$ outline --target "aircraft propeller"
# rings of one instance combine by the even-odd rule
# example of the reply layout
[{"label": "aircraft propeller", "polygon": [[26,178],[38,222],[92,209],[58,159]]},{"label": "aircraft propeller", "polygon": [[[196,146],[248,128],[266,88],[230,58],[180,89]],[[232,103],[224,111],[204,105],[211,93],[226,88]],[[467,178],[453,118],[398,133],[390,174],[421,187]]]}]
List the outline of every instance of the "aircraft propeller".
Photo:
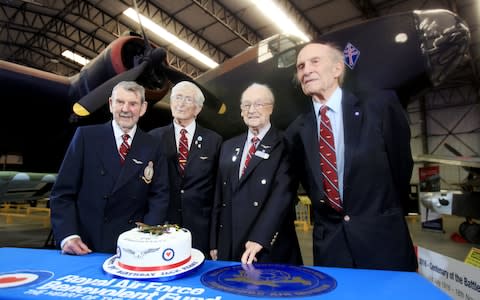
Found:
[{"label": "aircraft propeller", "polygon": [[[167,54],[165,50],[161,48],[153,48],[147,37],[141,21],[140,21],[140,29],[143,35],[144,45],[143,54],[132,57],[128,57],[127,60],[133,60],[134,67],[130,69],[120,73],[106,81],[94,89],[90,91],[78,101],[74,104],[73,109],[74,113],[79,116],[87,116],[103,106],[110,95],[114,86],[121,81],[136,81],[147,89],[151,88],[160,90],[162,97],[169,90],[166,87],[168,81],[175,82],[182,80],[192,80],[190,77],[170,67],[166,59]],[[136,1],[134,0],[133,3],[139,19],[141,20]]]},{"label": "aircraft propeller", "polygon": [[117,75],[108,80],[87,94],[73,105],[73,111],[80,116],[86,116],[95,111],[104,105],[106,100],[109,97],[114,86],[121,81],[136,81],[143,72],[152,64],[161,63],[165,58],[166,54],[164,50],[160,48],[156,48],[151,51],[151,55],[144,58],[143,61],[133,68]]}]

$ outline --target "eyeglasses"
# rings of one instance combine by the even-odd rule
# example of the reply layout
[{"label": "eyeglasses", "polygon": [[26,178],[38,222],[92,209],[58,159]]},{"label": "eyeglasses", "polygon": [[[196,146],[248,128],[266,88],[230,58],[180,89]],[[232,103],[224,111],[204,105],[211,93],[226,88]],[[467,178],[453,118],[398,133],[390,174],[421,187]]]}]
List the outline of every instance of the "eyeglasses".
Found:
[{"label": "eyeglasses", "polygon": [[254,104],[248,103],[242,103],[240,106],[241,109],[244,110],[248,110],[253,106],[254,109],[258,109],[257,110],[267,106],[273,105],[273,103],[252,103]]},{"label": "eyeglasses", "polygon": [[195,103],[195,101],[193,97],[189,96],[177,95],[172,96],[173,100],[178,102],[183,101],[184,103],[191,104]]}]

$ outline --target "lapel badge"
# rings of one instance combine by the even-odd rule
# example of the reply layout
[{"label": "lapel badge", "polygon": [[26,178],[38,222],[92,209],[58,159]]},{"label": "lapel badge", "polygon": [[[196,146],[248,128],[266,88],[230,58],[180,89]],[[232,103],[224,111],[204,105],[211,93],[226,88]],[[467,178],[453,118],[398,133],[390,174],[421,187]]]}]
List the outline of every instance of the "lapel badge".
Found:
[{"label": "lapel badge", "polygon": [[267,148],[268,149],[272,147],[269,145],[260,144],[260,146],[263,150],[264,152]]},{"label": "lapel badge", "polygon": [[259,157],[266,160],[267,159],[269,158],[269,154],[264,151],[266,150],[260,151],[257,150],[255,153],[255,156]]},{"label": "lapel badge", "polygon": [[154,174],[153,163],[152,161],[149,161],[147,166],[144,170],[144,176],[142,176],[142,179],[146,182],[144,183],[150,184],[152,180]]},{"label": "lapel badge", "polygon": [[134,158],[131,160],[136,164],[143,164],[143,162]]},{"label": "lapel badge", "polygon": [[201,149],[201,143],[203,140],[202,136],[198,136],[194,143],[195,143],[196,146],[200,149]]},{"label": "lapel badge", "polygon": [[235,153],[232,157],[232,162],[235,162],[237,159],[238,154],[239,156],[240,148],[235,148]]}]

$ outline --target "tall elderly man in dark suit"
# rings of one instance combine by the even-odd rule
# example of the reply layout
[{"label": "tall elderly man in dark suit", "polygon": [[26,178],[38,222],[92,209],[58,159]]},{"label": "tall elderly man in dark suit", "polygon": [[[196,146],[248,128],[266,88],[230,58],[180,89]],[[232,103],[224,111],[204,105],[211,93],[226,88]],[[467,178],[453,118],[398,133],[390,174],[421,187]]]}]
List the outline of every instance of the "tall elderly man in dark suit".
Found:
[{"label": "tall elderly man in dark suit", "polygon": [[123,232],[135,227],[135,222],[141,222],[153,225],[165,223],[169,195],[167,166],[165,158],[160,155],[155,139],[137,127],[138,120],[146,111],[145,91],[143,87],[134,82],[122,81],[115,86],[109,99],[109,107],[114,119],[104,124],[78,127],[66,153],[50,196],[51,220],[55,241],[59,243],[63,253],[81,255],[96,252],[115,253],[118,236]]},{"label": "tall elderly man in dark suit", "polygon": [[161,144],[160,152],[167,157],[168,163],[170,186],[170,200],[168,209],[167,222],[177,224],[190,230],[192,234],[192,247],[202,251],[208,258],[209,254],[209,236],[210,220],[213,202],[214,188],[218,157],[222,139],[216,132],[202,127],[196,122],[196,118],[201,111],[205,100],[202,92],[193,82],[183,81],[176,84],[172,89],[170,99],[170,106],[173,118],[172,124],[154,129],[150,132]]},{"label": "tall elderly man in dark suit", "polygon": [[394,94],[386,91],[373,91],[356,96],[340,87],[345,72],[343,52],[331,44],[309,43],[297,55],[297,77],[305,94],[312,97],[312,110],[298,117],[286,131],[299,178],[312,203],[314,227],[313,232],[313,244],[314,264],[320,266],[415,271],[417,266],[416,256],[402,208],[402,200],[408,197],[410,179],[413,165],[410,147],[410,131],[405,112]]},{"label": "tall elderly man in dark suit", "polygon": [[212,259],[240,261],[246,265],[255,262],[264,263],[303,264],[294,225],[296,196],[290,173],[291,169],[282,133],[273,127],[270,122],[270,117],[273,111],[274,101],[273,93],[267,86],[254,83],[242,93],[240,106],[243,119],[248,128],[247,132],[224,142],[222,146],[219,162],[219,173],[217,177],[214,211],[212,215],[211,252]]}]

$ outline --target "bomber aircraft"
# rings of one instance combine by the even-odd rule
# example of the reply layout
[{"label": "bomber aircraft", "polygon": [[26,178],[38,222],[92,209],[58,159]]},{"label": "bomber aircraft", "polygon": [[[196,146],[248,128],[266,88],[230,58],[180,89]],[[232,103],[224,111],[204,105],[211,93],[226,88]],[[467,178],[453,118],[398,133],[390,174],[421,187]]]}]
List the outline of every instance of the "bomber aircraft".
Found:
[{"label": "bomber aircraft", "polygon": [[[303,111],[309,108],[310,100],[304,96],[299,86],[295,83],[296,55],[305,42],[292,36],[281,34],[270,37],[247,49],[213,69],[196,78],[191,78],[168,65],[165,50],[151,44],[145,36],[133,35],[122,36],[115,40],[77,74],[70,77],[61,76],[0,60],[0,89],[5,96],[2,105],[3,114],[0,123],[3,132],[0,150],[1,155],[15,154],[21,157],[22,164],[19,169],[34,172],[57,172],[67,146],[77,126],[108,121],[111,117],[106,104],[112,88],[119,80],[135,80],[147,88],[148,111],[139,124],[145,131],[171,122],[167,95],[171,86],[182,79],[196,82],[206,94],[204,108],[197,121],[204,126],[215,130],[227,138],[245,130],[240,114],[239,99],[241,92],[252,82],[265,83],[273,89],[277,104],[271,121],[278,127],[284,129]],[[321,35],[316,39],[333,42],[344,48],[345,63],[348,67],[344,86],[356,92],[372,88],[395,90],[405,106],[411,96],[424,88],[439,85],[463,61],[469,47],[470,33],[465,23],[455,14],[447,10],[421,10],[400,13],[368,20],[362,23]]]}]

